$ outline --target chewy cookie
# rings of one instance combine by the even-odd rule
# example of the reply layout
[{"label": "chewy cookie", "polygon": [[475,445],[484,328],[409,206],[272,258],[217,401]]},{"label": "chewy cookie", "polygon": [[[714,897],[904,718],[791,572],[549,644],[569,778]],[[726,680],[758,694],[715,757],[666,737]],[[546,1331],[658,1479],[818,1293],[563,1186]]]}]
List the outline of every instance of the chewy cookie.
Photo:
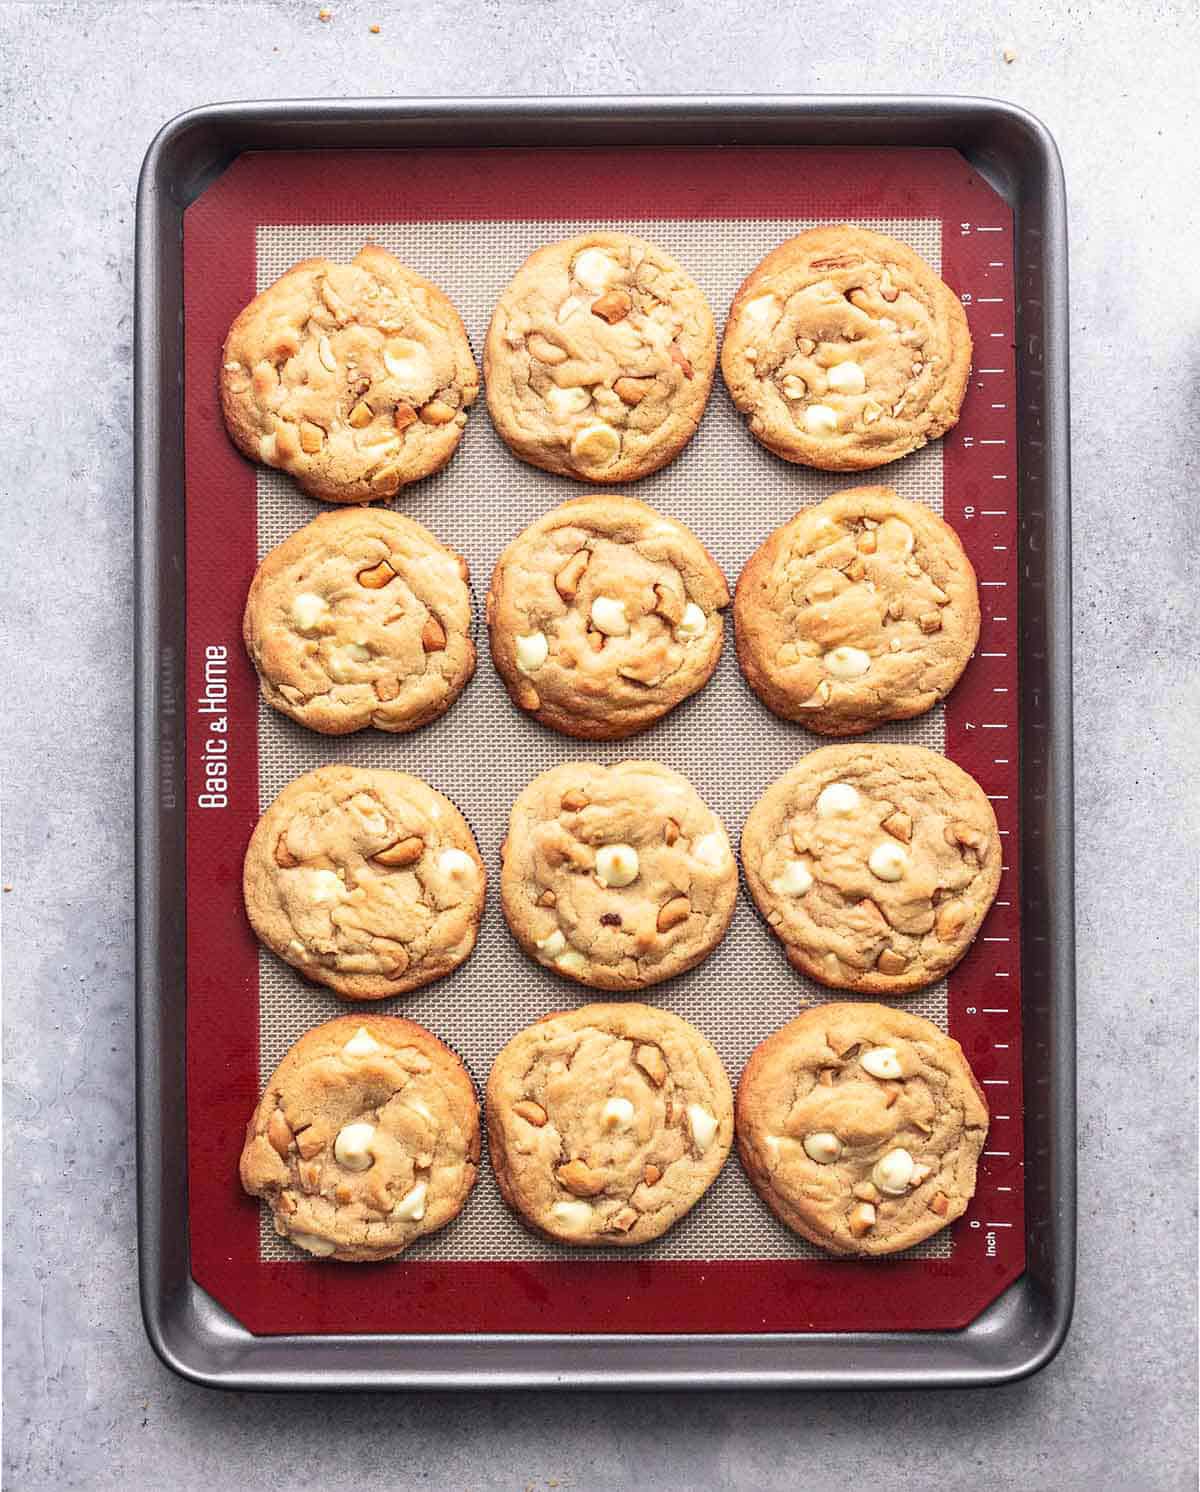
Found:
[{"label": "chewy cookie", "polygon": [[513,804],[508,835],[502,849],[501,898],[507,922],[525,951],[548,968],[590,987],[632,991],[665,980],[700,963],[722,939],[731,919],[737,891],[737,867],[723,826],[683,776],[655,762],[627,762],[611,767],[573,761],[535,777]]},{"label": "chewy cookie", "polygon": [[419,988],[455,969],[473,950],[484,903],[486,874],[469,826],[451,802],[415,776],[392,770],[329,765],[303,775],[287,785],[259,820],[245,856],[243,886],[247,914],[258,939],[306,977],[354,1000],[378,999]]},{"label": "chewy cookie", "polygon": [[235,319],[225,343],[220,381],[223,416],[232,439],[248,459],[287,471],[311,495],[332,502],[365,502],[393,496],[401,487],[439,470],[453,455],[478,389],[478,374],[461,319],[445,294],[383,249],[368,244],[348,266],[317,258],[298,263],[252,301]]},{"label": "chewy cookie", "polygon": [[843,736],[864,732],[883,722],[922,714],[948,693],[964,670],[978,639],[980,615],[975,573],[954,531],[931,510],[882,486],[849,489],[803,511],[769,536],[748,562],[738,582],[734,610],[738,659],[749,684],[771,710],[825,735]]},{"label": "chewy cookie", "polygon": [[967,952],[997,892],[1001,870],[1001,845],[992,806],[976,781],[947,758],[915,745],[832,745],[810,753],[765,792],[748,815],[741,839],[741,858],[755,903],[784,945],[793,967],[826,985],[866,993],[901,995],[942,978]]},{"label": "chewy cookie", "polygon": [[276,1232],[313,1256],[348,1262],[386,1260],[452,1220],[461,1210],[475,1182],[480,1149],[479,1108],[472,1082],[459,1058],[422,1025],[390,1016],[336,1018],[307,1032],[288,1052],[270,1080],[248,1125],[239,1168],[244,1190],[271,1206]]},{"label": "chewy cookie", "polygon": [[704,685],[716,667],[723,641],[722,609],[730,603],[723,574],[693,532],[631,497],[606,494],[569,500],[531,525],[503,552],[495,568],[486,604],[492,658],[514,701],[541,722],[569,735],[594,739],[618,739],[645,728]]},{"label": "chewy cookie", "polygon": [[975,1190],[977,1163],[986,1139],[989,1116],[984,1096],[957,1042],[924,1018],[877,1004],[858,1002],[816,1005],[769,1037],[752,1053],[739,1084],[735,1117],[739,1154],[750,1181],[783,1224],[832,1254],[868,1256],[888,1255],[921,1242],[963,1214]]},{"label": "chewy cookie", "polygon": [[539,249],[522,265],[496,305],[485,346],[484,368],[489,411],[497,430],[516,455],[537,467],[594,482],[625,482],[645,476],[670,462],[694,435],[710,393],[716,358],[715,326],[704,294],[679,264],[658,245],[622,232],[592,232]]},{"label": "chewy cookie", "polygon": [[437,718],[451,706],[473,674],[475,665],[467,563],[417,522],[386,508],[354,508],[324,513],[272,550],[261,562],[248,595],[243,624],[244,644],[259,675],[263,697],[276,709],[319,733],[343,734],[371,726],[404,733]]},{"label": "chewy cookie", "polygon": [[631,1002],[589,1005],[547,1017],[516,1035],[498,1055],[487,1084],[486,1107],[490,1160],[505,1202],[532,1228],[558,1242],[576,1245],[631,1246],[659,1237],[698,1201],[722,1168],[732,1144],[732,1093],[720,1060],[709,1042],[691,1024],[668,1012]]},{"label": "chewy cookie", "polygon": [[786,241],[765,257],[739,289],[731,307],[722,350],[722,374],[733,399],[759,441],[784,459],[826,470],[862,470],[886,464],[945,434],[958,421],[973,349],[962,303],[926,262],[904,244],[882,234],[844,224],[813,229]]}]

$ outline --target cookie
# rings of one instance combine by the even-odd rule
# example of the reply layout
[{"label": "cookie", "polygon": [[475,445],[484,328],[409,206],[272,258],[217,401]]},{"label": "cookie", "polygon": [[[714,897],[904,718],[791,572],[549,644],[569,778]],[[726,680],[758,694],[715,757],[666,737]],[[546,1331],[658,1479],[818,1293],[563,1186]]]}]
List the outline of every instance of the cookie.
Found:
[{"label": "cookie", "polygon": [[549,1016],[517,1034],[498,1055],[487,1084],[486,1105],[490,1160],[504,1200],[530,1228],[558,1242],[579,1246],[632,1246],[662,1235],[700,1199],[727,1160],[733,1137],[732,1092],[718,1056],[704,1036],[679,1016],[638,1003],[593,1004]]},{"label": "cookie", "polygon": [[824,747],[807,755],[762,795],[748,816],[741,839],[742,862],[753,898],[798,970],[831,987],[885,995],[903,995],[940,979],[966,954],[997,892],[1001,870],[1001,844],[992,806],[977,782],[947,758],[917,746],[862,743]]},{"label": "cookie", "polygon": [[736,1125],[739,1156],[751,1183],[784,1224],[818,1246],[835,1254],[868,1257],[887,1255],[920,1243],[962,1215],[975,1191],[977,1163],[986,1139],[989,1117],[986,1101],[958,1043],[922,1017],[877,1004],[859,1002],[816,1005],[769,1037],[751,1055],[737,1089]]},{"label": "cookie", "polygon": [[723,610],[730,602],[724,575],[693,533],[685,526],[628,497],[606,494],[569,500],[531,525],[501,554],[492,578],[486,609],[493,660],[515,703],[546,725],[574,737],[616,740],[644,729],[705,684],[716,667],[723,641]]},{"label": "cookie", "polygon": [[398,1255],[421,1237],[442,1228],[460,1212],[476,1180],[480,1146],[479,1108],[472,1082],[459,1058],[423,1026],[389,1015],[333,1019],[307,1032],[287,1053],[270,1080],[248,1125],[239,1168],[244,1191],[269,1203],[276,1232],[311,1255],[346,1262],[375,1261]]},{"label": "cookie", "polygon": [[348,266],[319,258],[299,262],[253,300],[234,321],[224,347],[219,387],[226,426],[238,449],[251,460],[287,471],[307,493],[327,501],[360,503],[393,496],[402,487],[441,469],[453,455],[478,389],[478,375],[462,321],[446,295],[383,249],[367,244]]},{"label": "cookie", "polygon": [[735,296],[725,329],[721,371],[734,402],[761,443],[784,459],[825,470],[867,470],[901,458],[955,426],[967,385],[972,347],[966,316],[958,298],[923,259],[904,244],[882,234],[844,224],[810,230],[780,244],[752,271]]},{"label": "cookie", "polygon": [[607,990],[636,990],[669,978],[703,961],[728,929],[737,893],[737,868],[725,829],[683,776],[658,763],[633,761],[610,767],[584,762],[562,764],[536,777],[514,802],[502,855],[501,895],[504,914],[521,947],[542,965],[584,985]]},{"label": "cookie", "polygon": [[289,782],[260,819],[245,855],[243,886],[247,914],[258,939],[307,978],[353,1000],[378,999],[419,988],[457,968],[473,950],[484,904],[486,873],[469,826],[451,802],[418,778],[399,771],[329,764]]},{"label": "cookie", "polygon": [[475,672],[475,650],[470,637],[471,605],[466,562],[415,521],[386,508],[354,508],[324,513],[272,550],[259,565],[248,595],[243,622],[244,643],[259,676],[263,697],[276,709],[317,732],[338,735],[372,726],[391,732],[408,732],[443,715]]},{"label": "cookie", "polygon": [[826,735],[843,736],[858,734],[889,720],[909,718],[927,711],[951,690],[968,662],[979,638],[980,613],[975,573],[954,531],[931,510],[882,486],[848,489],[802,511],[768,537],[747,563],[738,582],[734,607],[738,659],[747,681],[772,712]]},{"label": "cookie", "polygon": [[713,316],[702,291],[684,269],[658,245],[626,233],[597,231],[543,247],[529,257],[503,293],[495,309],[485,345],[484,368],[489,411],[498,432],[518,457],[545,470],[594,482],[627,482],[654,472],[675,458],[695,433],[710,393],[717,358]]}]

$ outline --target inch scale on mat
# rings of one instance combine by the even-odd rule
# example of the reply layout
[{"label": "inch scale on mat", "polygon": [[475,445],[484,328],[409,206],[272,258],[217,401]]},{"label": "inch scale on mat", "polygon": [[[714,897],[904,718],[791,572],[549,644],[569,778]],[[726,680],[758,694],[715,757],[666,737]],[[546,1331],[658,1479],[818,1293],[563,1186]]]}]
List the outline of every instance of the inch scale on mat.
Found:
[{"label": "inch scale on mat", "polygon": [[993,1261],[1010,1260],[1024,1248],[1020,1010],[1017,668],[1019,639],[1016,601],[1017,492],[1016,488],[1014,339],[1010,224],[959,222],[957,234],[947,223],[944,248],[970,322],[975,354],[961,424],[946,441],[946,515],[960,533],[975,566],[980,589],[981,629],[973,666],[947,710],[947,753],[962,761],[983,786],[996,813],[1002,847],[1002,875],[996,901],[972,953],[951,982],[950,1023],[979,1076],[992,1115],[980,1168],[977,1195],[959,1244]]}]

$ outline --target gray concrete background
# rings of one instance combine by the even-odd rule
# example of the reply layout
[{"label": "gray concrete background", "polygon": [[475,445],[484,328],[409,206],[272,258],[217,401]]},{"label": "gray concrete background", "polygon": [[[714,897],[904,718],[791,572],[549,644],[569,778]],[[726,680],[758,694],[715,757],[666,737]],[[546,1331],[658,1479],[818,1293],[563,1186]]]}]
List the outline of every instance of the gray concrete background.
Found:
[{"label": "gray concrete background", "polygon": [[[1194,250],[1200,36],[1193,0],[1132,0],[1110,4],[928,0],[925,5],[703,0],[329,0],[335,19],[318,22],[318,0],[44,4],[0,2],[0,203],[7,396],[3,413],[4,819],[5,1045],[5,1487],[375,1489],[863,1488],[1190,1488],[1196,1486],[1195,741],[1200,723],[1196,631],[1200,282]],[[1002,96],[1034,110],[1059,138],[1071,203],[1080,991],[1081,1234],[1079,1311],[1062,1357],[1035,1381],[986,1394],[347,1398],[228,1397],[188,1387],[159,1366],[142,1336],[136,1297],[132,1142],[131,467],[131,306],[134,184],[144,148],[160,123],[189,106],[230,98],[338,95],[702,92],[935,92]]]}]

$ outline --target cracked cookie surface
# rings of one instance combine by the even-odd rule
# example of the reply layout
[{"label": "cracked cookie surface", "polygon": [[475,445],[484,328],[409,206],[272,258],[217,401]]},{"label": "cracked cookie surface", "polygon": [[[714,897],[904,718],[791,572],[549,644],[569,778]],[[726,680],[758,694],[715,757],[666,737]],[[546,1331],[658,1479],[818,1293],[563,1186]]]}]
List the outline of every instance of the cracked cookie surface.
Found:
[{"label": "cracked cookie surface", "polygon": [[364,502],[391,497],[403,486],[439,470],[452,457],[478,390],[478,373],[460,316],[443,292],[381,248],[367,244],[348,266],[317,258],[296,264],[250,303],[233,322],[224,347],[220,383],[223,414],[231,438],[248,459],[287,471],[307,493],[330,502]]},{"label": "cracked cookie surface", "polygon": [[986,1139],[989,1117],[985,1098],[957,1042],[922,1017],[873,1003],[832,1003],[811,1008],[765,1040],[750,1056],[739,1085],[735,1112],[739,1156],[753,1186],[785,1225],[831,1253],[869,1257],[890,1254],[923,1241],[963,1214],[975,1190],[977,1163]]},{"label": "cracked cookie surface", "polygon": [[741,856],[751,894],[797,969],[828,986],[884,995],[906,994],[942,978],[967,952],[996,894],[1001,874],[1001,845],[993,809],[979,783],[945,757],[921,747],[864,743],[823,747],[807,755],[762,795],[748,816],[741,838]]},{"label": "cracked cookie surface", "polygon": [[645,728],[706,684],[716,666],[723,642],[723,610],[730,602],[724,575],[696,536],[684,525],[629,497],[606,494],[570,499],[528,527],[506,549],[496,564],[486,604],[493,661],[515,703],[546,725],[575,737],[616,740]]},{"label": "cracked cookie surface", "polygon": [[540,468],[594,482],[623,482],[644,476],[670,462],[694,435],[709,396],[716,362],[716,335],[711,311],[700,288],[676,261],[658,245],[622,232],[591,232],[541,248],[526,260],[498,301],[485,344],[484,367],[489,410],[497,430],[516,455]]},{"label": "cracked cookie surface", "polygon": [[342,734],[373,726],[391,732],[406,732],[436,719],[452,705],[475,670],[475,650],[470,637],[471,605],[466,562],[415,521],[386,508],[356,508],[324,513],[272,550],[260,563],[248,595],[243,622],[244,641],[268,704],[311,729],[326,734]]},{"label": "cracked cookie surface", "polygon": [[955,532],[924,505],[904,500],[887,486],[852,488],[802,511],[770,535],[749,560],[739,579],[734,606],[738,660],[749,684],[772,711],[825,735],[857,735],[889,720],[908,718],[928,710],[955,686],[978,640],[980,616],[976,576]]},{"label": "cracked cookie surface", "polygon": [[845,224],[812,229],[784,242],[761,261],[736,293],[725,329],[721,365],[726,386],[757,440],[784,459],[826,470],[864,470],[892,462],[946,433],[957,421],[969,374],[972,346],[966,316],[958,297],[917,253],[886,235]]},{"label": "cracked cookie surface", "polygon": [[337,1018],[307,1032],[288,1052],[272,1076],[249,1122],[239,1167],[243,1189],[270,1205],[276,1232],[311,1255],[349,1263],[391,1258],[459,1214],[476,1180],[480,1146],[479,1108],[473,1084],[460,1059],[429,1031],[413,1022],[388,1016]]},{"label": "cracked cookie surface", "polygon": [[637,1003],[595,1004],[547,1017],[513,1037],[497,1058],[487,1084],[486,1109],[491,1163],[505,1201],[534,1229],[560,1242],[576,1245],[634,1246],[660,1236],[694,1205],[720,1172],[733,1142],[732,1093],[719,1058],[703,1034],[676,1015]]},{"label": "cracked cookie surface", "polygon": [[484,904],[486,873],[468,824],[451,802],[415,776],[392,770],[329,765],[303,775],[286,786],[260,819],[246,852],[243,883],[247,914],[258,939],[307,978],[331,988],[346,999],[369,1000],[407,992],[429,983],[460,965],[473,949]]},{"label": "cracked cookie surface", "polygon": [[683,776],[657,763],[633,761],[609,767],[579,761],[561,765],[536,777],[514,802],[502,855],[501,894],[504,913],[522,948],[545,967],[585,985],[608,990],[636,990],[679,974],[703,960],[723,937],[732,916],[737,890],[737,868],[724,827]]}]

